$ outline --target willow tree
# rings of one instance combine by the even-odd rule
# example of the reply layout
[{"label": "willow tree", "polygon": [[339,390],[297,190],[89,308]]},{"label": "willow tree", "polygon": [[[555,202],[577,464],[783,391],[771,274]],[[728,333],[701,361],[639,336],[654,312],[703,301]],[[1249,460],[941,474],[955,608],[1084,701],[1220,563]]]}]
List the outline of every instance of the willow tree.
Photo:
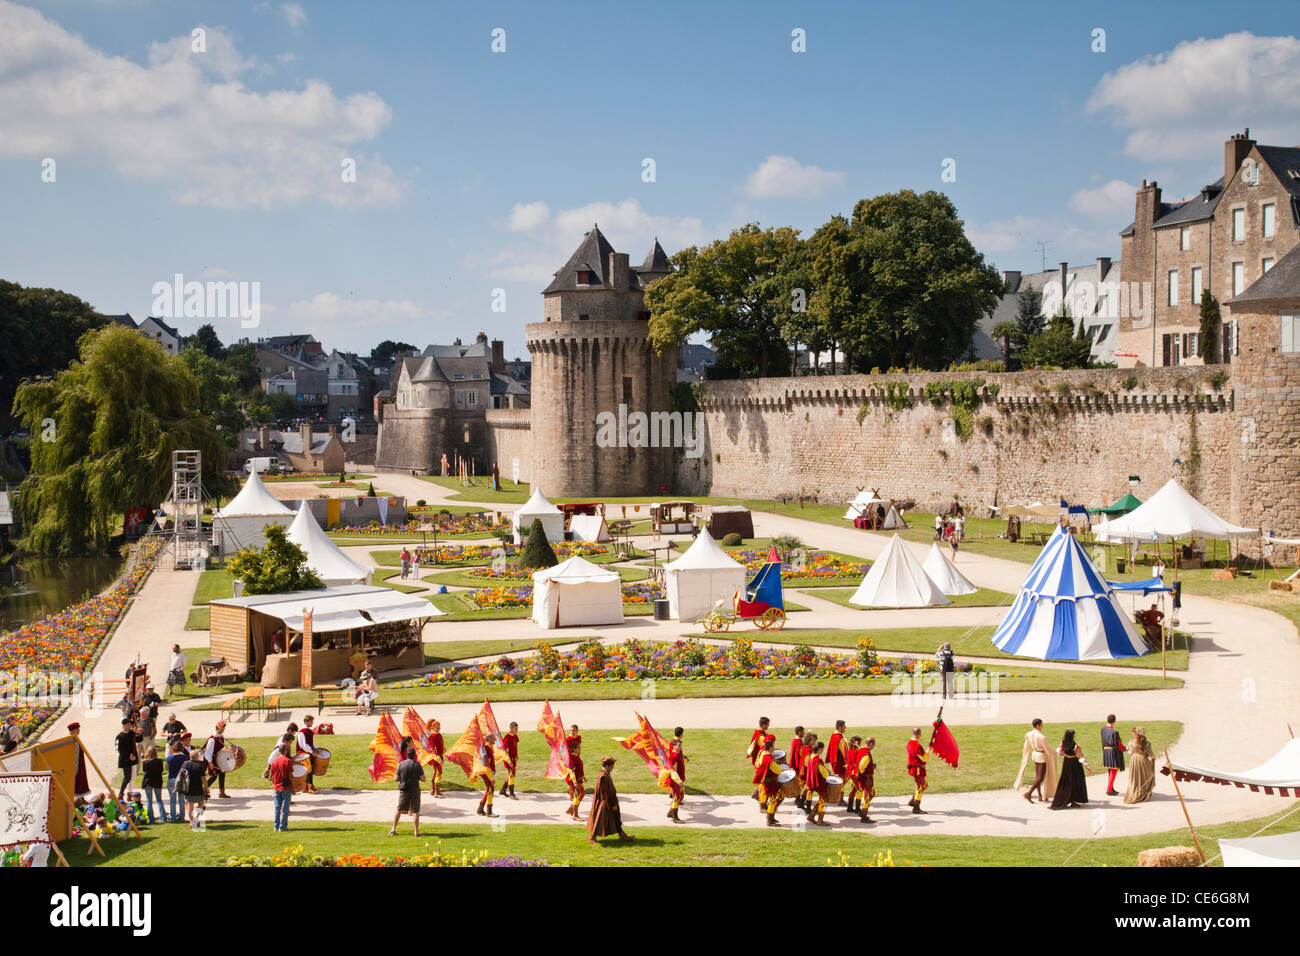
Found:
[{"label": "willow tree", "polygon": [[18,387],[13,409],[31,435],[32,471],[19,489],[18,500],[27,528],[24,545],[40,554],[73,554],[106,550],[127,506],[157,506],[170,491],[172,451],[184,449],[200,449],[209,470],[224,460],[224,450],[209,417],[200,412],[197,383],[180,359],[168,357],[160,344],[132,329],[114,325],[84,334],[78,343],[79,358],[52,379],[26,382]]}]

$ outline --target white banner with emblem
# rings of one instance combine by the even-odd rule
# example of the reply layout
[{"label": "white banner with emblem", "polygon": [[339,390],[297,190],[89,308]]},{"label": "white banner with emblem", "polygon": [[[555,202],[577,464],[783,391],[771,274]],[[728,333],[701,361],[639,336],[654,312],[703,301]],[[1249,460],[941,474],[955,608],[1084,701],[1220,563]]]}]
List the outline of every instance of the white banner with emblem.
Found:
[{"label": "white banner with emblem", "polygon": [[0,848],[21,844],[50,842],[49,827],[50,800],[52,785],[52,773],[47,771],[22,773],[0,773]]}]

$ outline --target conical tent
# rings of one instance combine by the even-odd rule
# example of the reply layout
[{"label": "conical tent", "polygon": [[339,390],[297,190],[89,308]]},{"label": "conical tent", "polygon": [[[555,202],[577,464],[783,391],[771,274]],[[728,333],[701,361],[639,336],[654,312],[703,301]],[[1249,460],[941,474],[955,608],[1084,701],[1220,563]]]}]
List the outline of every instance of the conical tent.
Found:
[{"label": "conical tent", "polygon": [[1008,654],[1050,660],[1082,661],[1142,656],[1146,650],[1131,621],[1124,615],[1116,595],[1075,537],[1058,526],[1035,562],[1008,613],[991,638],[995,646]]},{"label": "conical tent", "polygon": [[295,514],[267,490],[257,473],[253,472],[239,493],[213,516],[212,541],[218,553],[227,554],[247,547],[260,548],[265,544],[265,528],[269,523],[287,527]]},{"label": "conical tent", "polygon": [[905,546],[900,536],[895,534],[879,557],[871,567],[849,602],[854,605],[870,607],[922,607],[946,605],[951,603],[925,571],[920,563]]},{"label": "conical tent", "polygon": [[224,507],[217,512],[217,516],[224,517],[259,516],[292,516],[293,512],[268,491],[255,470],[238,494]]},{"label": "conical tent", "polygon": [[670,616],[683,621],[697,620],[709,612],[720,599],[729,606],[734,593],[746,587],[746,568],[727,555],[710,534],[701,533],[683,555],[664,566],[664,579],[666,595],[670,603]]},{"label": "conical tent", "polygon": [[541,520],[548,541],[557,542],[564,539],[564,514],[544,496],[540,489],[534,489],[527,502],[518,509],[512,517],[514,532],[514,543],[519,544],[525,539],[534,519]]},{"label": "conical tent", "polygon": [[326,586],[364,582],[368,573],[367,569],[350,558],[329,538],[311,513],[308,503],[304,499],[287,533],[287,538],[302,548],[306,555],[308,565],[321,579]]},{"label": "conical tent", "polygon": [[923,570],[938,587],[942,593],[948,596],[956,596],[975,593],[978,589],[961,574],[945,552],[934,542],[922,565]]},{"label": "conical tent", "polygon": [[1222,519],[1185,490],[1176,479],[1170,479],[1159,491],[1139,507],[1130,513],[1097,526],[1096,537],[1103,541],[1150,541],[1192,537],[1226,539],[1259,534],[1258,530],[1234,525]]},{"label": "conical tent", "polygon": [[1095,513],[1111,516],[1121,516],[1136,510],[1142,503],[1133,493],[1128,493],[1109,506],[1090,509]]},{"label": "conical tent", "polygon": [[908,527],[897,508],[893,505],[890,505],[881,526],[882,530],[893,530]]}]

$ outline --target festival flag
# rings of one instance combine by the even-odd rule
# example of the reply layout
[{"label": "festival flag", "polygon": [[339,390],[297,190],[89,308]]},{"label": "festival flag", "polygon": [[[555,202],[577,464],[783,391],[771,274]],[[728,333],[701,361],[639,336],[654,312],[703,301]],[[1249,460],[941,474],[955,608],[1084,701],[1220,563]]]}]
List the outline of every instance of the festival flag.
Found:
[{"label": "festival flag", "polygon": [[[501,735],[489,702],[485,701],[484,705],[470,722],[466,730],[453,747],[446,752],[446,760],[459,765],[471,781],[478,777],[488,775],[488,771],[480,755],[481,749],[489,733],[493,734],[498,742]],[[499,759],[506,753],[499,747],[494,746],[494,753]]]},{"label": "festival flag", "polygon": [[674,771],[673,762],[669,754],[669,746],[665,738],[655,730],[646,718],[638,713],[636,715],[639,725],[638,731],[628,738],[613,738],[616,742],[640,756],[656,779],[658,786],[664,789],[670,789],[670,781],[680,784],[681,780]]},{"label": "festival flag", "polygon": [[542,734],[549,744],[551,752],[544,777],[554,779],[569,779],[572,775],[570,755],[566,742],[566,735],[562,721],[558,711],[553,712],[549,701],[547,699],[536,729]]},{"label": "festival flag", "polygon": [[930,745],[930,750],[956,769],[958,765],[959,753],[958,745],[942,718],[942,708],[940,708],[939,714],[933,724],[933,730]]},{"label": "festival flag", "polygon": [[374,753],[373,762],[369,772],[373,782],[384,782],[394,779],[399,761],[402,736],[390,714],[385,712],[381,717],[377,733],[368,748]]},{"label": "festival flag", "polygon": [[442,758],[432,749],[431,740],[432,734],[423,718],[418,715],[414,708],[408,705],[403,716],[403,729],[406,735],[412,738],[415,748],[417,761],[423,765],[437,764],[441,766]]}]

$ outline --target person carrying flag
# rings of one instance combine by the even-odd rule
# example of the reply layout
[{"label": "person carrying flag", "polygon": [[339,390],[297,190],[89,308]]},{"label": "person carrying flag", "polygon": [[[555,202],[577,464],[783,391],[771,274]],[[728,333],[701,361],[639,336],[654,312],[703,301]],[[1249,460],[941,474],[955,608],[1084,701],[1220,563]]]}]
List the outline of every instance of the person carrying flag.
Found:
[{"label": "person carrying flag", "polygon": [[508,733],[504,734],[501,739],[501,747],[505,755],[503,762],[505,766],[506,778],[503,782],[500,793],[504,796],[508,795],[512,799],[517,799],[514,790],[514,785],[518,762],[518,747],[519,739],[517,722],[510,722]]},{"label": "person carrying flag", "polygon": [[567,814],[575,819],[579,819],[579,807],[586,794],[584,787],[585,779],[584,766],[581,756],[581,748],[582,740],[577,723],[570,726],[570,734],[565,740],[565,744],[568,749],[572,775],[568,782],[568,791],[572,802]]},{"label": "person carrying flag", "polygon": [[921,809],[921,802],[922,796],[927,787],[926,770],[926,763],[929,757],[920,739],[922,731],[920,727],[916,727],[907,745],[908,771],[909,775],[913,777],[915,790],[914,795],[909,801],[913,814],[923,814],[927,812]]},{"label": "person carrying flag", "polygon": [[431,796],[435,798],[445,798],[445,794],[441,793],[441,783],[443,778],[445,747],[443,736],[440,732],[440,722],[436,720],[431,720],[428,725],[428,737],[427,750],[433,758],[428,765],[431,772]]},{"label": "person carrying flag", "polygon": [[669,756],[673,771],[679,779],[670,782],[671,803],[668,817],[677,823],[682,822],[679,817],[679,809],[685,795],[684,784],[686,773],[685,765],[687,760],[684,754],[683,747],[684,728],[679,726],[674,729],[674,737],[669,746]]},{"label": "person carrying flag", "polygon": [[870,804],[875,795],[874,788],[874,775],[876,767],[872,753],[876,742],[874,737],[868,736],[863,746],[857,753],[857,764],[854,779],[858,794],[858,805],[860,821],[864,823],[874,823],[867,814]]},{"label": "person carrying flag", "polygon": [[489,731],[484,737],[478,751],[478,760],[481,766],[471,777],[471,783],[476,777],[481,780],[484,790],[477,809],[477,814],[492,817],[496,816],[493,812],[492,805],[493,795],[495,791],[494,783],[495,763],[494,749],[495,735]]},{"label": "person carrying flag", "polygon": [[759,788],[760,798],[760,807],[766,809],[767,819],[767,826],[774,827],[781,826],[776,819],[776,813],[781,801],[781,791],[778,781],[779,767],[773,757],[774,737],[770,735],[765,738],[762,751],[755,765],[753,783]]},{"label": "person carrying flag", "polygon": [[812,750],[806,760],[805,783],[808,793],[807,808],[807,820],[818,825],[826,825],[824,820],[827,792],[827,778],[830,774],[828,766],[822,755],[826,745],[818,740],[812,746]]}]

